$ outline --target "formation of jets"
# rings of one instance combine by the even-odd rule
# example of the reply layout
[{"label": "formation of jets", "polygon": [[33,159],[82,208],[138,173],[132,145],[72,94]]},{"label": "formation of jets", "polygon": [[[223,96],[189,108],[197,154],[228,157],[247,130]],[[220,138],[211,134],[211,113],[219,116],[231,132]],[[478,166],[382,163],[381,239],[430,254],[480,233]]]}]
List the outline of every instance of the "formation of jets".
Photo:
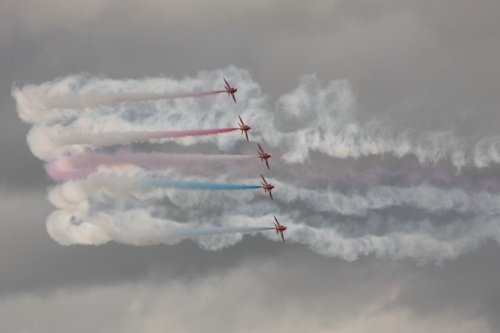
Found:
[{"label": "formation of jets", "polygon": [[[264,151],[262,147],[258,143],[258,156],[262,162],[266,164],[267,169],[270,169],[268,159],[272,157],[272,154]],[[274,217],[274,229],[276,233],[280,235],[283,242],[285,241],[284,235],[284,231],[286,231],[288,227],[281,225],[275,215]],[[267,181],[263,175],[261,175],[261,184],[263,189],[265,193],[269,193],[271,200],[273,200],[272,191],[275,186]],[[248,132],[251,128],[251,126],[247,125],[239,115],[239,120],[238,124],[240,132],[246,136],[247,141],[249,141]],[[232,97],[236,104],[236,99],[234,94],[238,91],[236,88],[230,86],[226,79],[224,77],[224,84],[225,92]]]}]

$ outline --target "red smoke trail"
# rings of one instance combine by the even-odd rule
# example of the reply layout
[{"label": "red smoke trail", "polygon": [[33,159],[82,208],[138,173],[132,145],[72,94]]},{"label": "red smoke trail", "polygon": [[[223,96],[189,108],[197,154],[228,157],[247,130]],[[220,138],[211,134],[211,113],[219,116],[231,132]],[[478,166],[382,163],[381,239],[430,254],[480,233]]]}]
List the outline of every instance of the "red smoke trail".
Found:
[{"label": "red smoke trail", "polygon": [[231,132],[240,129],[238,128],[222,128],[220,129],[194,130],[170,131],[150,132],[151,136],[149,137],[153,139],[170,138],[179,138],[193,136],[201,136],[219,134]]},{"label": "red smoke trail", "polygon": [[127,145],[136,142],[145,142],[156,139],[180,138],[194,136],[202,136],[220,134],[234,131],[240,128],[221,128],[219,129],[193,130],[165,131],[136,131],[114,132],[102,132],[98,133],[80,132],[54,133],[54,135],[51,139],[53,144],[61,146],[84,144],[91,145],[97,148],[102,147],[116,145]]}]

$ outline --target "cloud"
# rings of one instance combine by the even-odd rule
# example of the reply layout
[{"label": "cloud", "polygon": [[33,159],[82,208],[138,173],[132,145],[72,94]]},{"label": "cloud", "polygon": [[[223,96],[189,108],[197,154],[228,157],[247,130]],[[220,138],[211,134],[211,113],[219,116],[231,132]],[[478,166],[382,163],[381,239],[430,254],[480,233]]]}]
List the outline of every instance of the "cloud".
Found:
[{"label": "cloud", "polygon": [[[71,3],[45,2],[45,9],[30,1],[4,1],[0,5],[0,42],[2,46],[0,92],[1,109],[2,184],[9,185],[2,198],[1,285],[1,331],[127,331],[145,327],[153,332],[178,323],[178,331],[198,331],[226,324],[235,331],[258,325],[257,331],[292,329],[287,323],[305,331],[328,329],[339,331],[440,331],[498,332],[498,247],[493,240],[440,266],[417,266],[410,260],[393,261],[366,256],[349,263],[315,254],[306,247],[288,242],[286,246],[257,237],[247,237],[229,249],[216,252],[204,251],[189,241],[173,246],[134,247],[112,243],[98,247],[71,246],[62,248],[44,232],[43,220],[51,210],[39,185],[47,186],[41,163],[31,157],[25,143],[26,124],[19,122],[9,90],[13,82],[42,82],[55,77],[83,71],[119,78],[157,76],[160,71],[179,78],[196,73],[200,68],[216,68],[231,63],[250,69],[268,98],[266,109],[279,112],[273,101],[295,88],[299,77],[305,73],[315,73],[324,87],[330,79],[347,79],[352,88],[356,124],[361,128],[373,120],[389,128],[396,134],[407,131],[416,137],[444,131],[464,143],[469,155],[480,139],[498,136],[498,94],[500,62],[498,1],[447,0],[438,2],[382,0],[375,3],[363,1],[309,2],[212,2],[200,5],[197,1],[169,2],[99,2]],[[482,189],[497,195],[498,164],[485,168],[463,167],[461,174],[446,160],[419,167],[411,154],[402,158],[385,155],[342,159],[309,150],[304,165],[279,163],[280,148],[268,147],[274,154],[270,178],[322,192],[326,184],[347,198],[366,195],[373,185],[402,188],[431,183],[436,190],[462,191],[474,198]],[[200,221],[199,211],[184,209],[202,203],[218,205],[216,209],[204,208],[203,212],[215,217],[220,209],[242,214],[231,205],[249,200],[259,212],[274,214],[286,204],[261,200],[258,194],[246,193],[234,199],[221,193],[201,193],[195,198],[178,191],[155,205],[155,213],[179,221]],[[434,214],[397,205],[389,209],[368,211],[370,234],[387,235],[387,227],[400,231],[414,224],[425,230],[424,218],[432,225],[457,230],[450,222],[459,219],[461,229],[472,219],[453,210]],[[365,219],[343,217],[332,213],[312,214],[302,201],[296,201],[292,218],[301,222],[308,214],[313,227],[319,215],[326,215],[344,235],[354,236]],[[239,302],[214,300],[232,292],[246,298],[260,294],[249,316],[238,315]],[[218,153],[212,142],[191,146],[162,145],[162,151]],[[241,264],[249,268],[238,282],[230,282],[225,290],[223,271]],[[239,169],[236,178],[251,178],[257,166]],[[216,100],[236,115],[245,110],[235,108],[222,98]],[[252,260],[270,260],[266,268],[253,270]],[[231,154],[247,147],[240,142],[225,150]],[[205,297],[215,302],[203,308],[194,303]],[[220,278],[220,284],[202,282],[208,276]],[[126,325],[119,319],[130,311],[132,319]],[[274,323],[277,309],[287,317]],[[261,284],[255,282],[268,272],[271,276]],[[282,262],[284,274],[272,269]],[[279,126],[295,126],[280,119]],[[245,293],[243,279],[251,290]],[[174,281],[168,287],[159,282]],[[104,199],[96,207],[103,210]],[[444,163],[445,179],[440,176]],[[195,288],[198,281],[206,287]]]},{"label": "cloud", "polygon": [[[364,332],[374,328],[388,332],[418,332],[424,330],[430,332],[488,332],[492,329],[484,316],[468,317],[475,312],[473,307],[439,309],[427,315],[420,314],[414,307],[420,297],[433,301],[437,298],[430,288],[419,286],[420,296],[403,305],[402,300],[414,286],[400,267],[379,263],[385,270],[372,264],[327,265],[323,262],[307,261],[308,272],[293,263],[307,258],[300,254],[281,256],[281,261],[271,258],[243,263],[227,271],[199,277],[189,281],[175,279],[163,280],[159,271],[151,278],[138,283],[126,283],[84,288],[70,291],[61,289],[44,296],[20,295],[3,298],[0,302],[1,316],[12,320],[1,320],[1,328],[7,330],[17,329],[47,331],[63,331],[84,332],[105,328],[111,331],[134,332],[138,331],[161,332],[167,326],[177,332],[190,332],[199,331],[207,327],[222,332],[271,330],[277,332],[300,332],[311,329],[317,332],[333,330],[348,333]],[[25,311],[34,314],[30,321],[21,320]],[[414,269],[419,278],[428,279],[433,274],[423,274]],[[96,311],[104,306],[113,309],[104,316],[101,311]],[[437,272],[443,269],[433,268]]]}]

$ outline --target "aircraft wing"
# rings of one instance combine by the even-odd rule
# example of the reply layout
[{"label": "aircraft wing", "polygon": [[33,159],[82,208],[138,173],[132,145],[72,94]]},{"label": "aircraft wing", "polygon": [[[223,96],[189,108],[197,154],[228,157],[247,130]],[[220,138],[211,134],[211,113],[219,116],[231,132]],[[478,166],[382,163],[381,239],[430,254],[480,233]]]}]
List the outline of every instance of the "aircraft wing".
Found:
[{"label": "aircraft wing", "polygon": [[269,190],[269,194],[271,199],[273,200],[273,198],[271,190]]},{"label": "aircraft wing", "polygon": [[248,132],[249,131],[245,131],[245,135],[248,142],[249,141]]},{"label": "aircraft wing", "polygon": [[284,237],[283,232],[280,232],[283,243],[285,241]]},{"label": "aircraft wing", "polygon": [[235,104],[236,102],[236,101],[234,93],[231,93],[231,95],[234,101]]},{"label": "aircraft wing", "polygon": [[266,158],[265,162],[268,169],[270,169],[269,164],[267,159]]}]

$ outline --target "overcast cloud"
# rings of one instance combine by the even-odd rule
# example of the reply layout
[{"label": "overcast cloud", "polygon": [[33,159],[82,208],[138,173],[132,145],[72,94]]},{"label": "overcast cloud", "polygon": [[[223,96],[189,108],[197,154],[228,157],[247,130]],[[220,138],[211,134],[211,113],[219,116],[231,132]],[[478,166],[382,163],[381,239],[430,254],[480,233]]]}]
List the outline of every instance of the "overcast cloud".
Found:
[{"label": "overcast cloud", "polygon": [[[425,2],[421,1],[277,1],[112,1],[13,1],[0,3],[0,272],[0,332],[164,332],[196,332],[202,330],[225,332],[279,331],[342,332],[495,332],[500,331],[499,252],[496,216],[500,172],[495,158],[499,125],[500,49],[500,3],[494,0]],[[257,217],[281,212],[291,224],[300,221],[319,230],[328,220],[347,239],[370,235],[384,236],[417,230],[426,240],[436,240],[436,247],[393,252],[361,251],[355,260],[328,242],[322,249],[302,240],[303,234],[290,232],[291,240],[283,245],[266,236],[246,236],[232,247],[208,252],[189,239],[172,246],[161,245],[138,247],[112,242],[101,246],[61,246],[50,237],[44,224],[53,207],[46,191],[53,183],[45,173],[42,161],[34,157],[25,138],[31,126],[21,121],[11,94],[13,85],[37,84],[82,72],[118,79],[166,76],[178,79],[197,76],[199,72],[225,70],[231,65],[249,75],[247,82],[256,82],[261,90],[238,105],[243,108],[256,101],[248,115],[258,124],[264,123],[256,111],[263,110],[277,119],[272,125],[283,133],[324,124],[323,135],[333,125],[305,117],[286,122],[293,111],[286,97],[302,86],[308,92],[329,90],[330,82],[348,87],[347,123],[354,124],[372,136],[389,127],[396,136],[405,132],[413,144],[427,138],[442,149],[450,149],[449,137],[461,144],[485,143],[469,156],[489,155],[488,165],[467,164],[458,174],[455,161],[447,155],[436,163],[420,163],[417,155],[429,146],[418,146],[403,157],[388,151],[345,158],[332,148],[339,137],[304,154],[283,135],[278,137],[256,127],[255,138],[262,139],[283,159],[271,161],[272,177],[297,190],[278,196],[272,206],[257,193],[224,200],[225,196],[164,196],[156,202],[170,208],[169,218],[184,220],[230,218],[232,213]],[[188,148],[170,144],[155,148],[178,152],[247,153],[248,146],[241,141],[230,147],[210,142]],[[234,107],[221,96],[217,101],[193,105],[194,116],[208,106],[216,108]],[[255,169],[243,168],[232,177],[246,180],[262,172],[257,163]],[[326,117],[345,109],[326,103]],[[331,201],[325,204],[307,199],[312,192]],[[123,205],[140,206],[140,202],[124,200]],[[380,198],[392,197],[382,202],[372,200],[376,193]],[[322,108],[304,108],[315,115]],[[436,139],[428,133],[448,133]],[[189,205],[200,209],[186,214]],[[355,145],[349,152],[364,151]]]}]

